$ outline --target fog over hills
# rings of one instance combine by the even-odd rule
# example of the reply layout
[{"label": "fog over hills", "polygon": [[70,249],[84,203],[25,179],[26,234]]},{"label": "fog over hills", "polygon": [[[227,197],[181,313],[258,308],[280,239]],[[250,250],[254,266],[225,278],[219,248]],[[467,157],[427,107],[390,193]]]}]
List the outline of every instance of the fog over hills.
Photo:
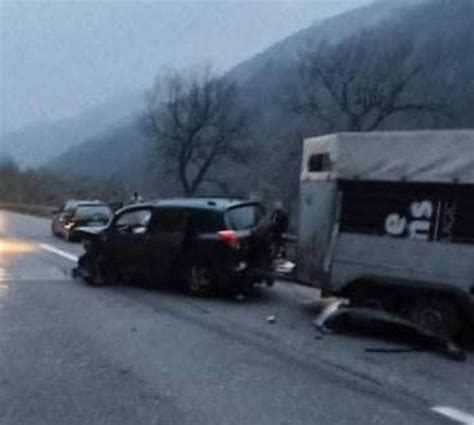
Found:
[{"label": "fog over hills", "polygon": [[[432,91],[439,94],[444,102],[448,92],[453,97],[456,110],[451,121],[416,115],[402,115],[386,122],[382,128],[393,129],[463,127],[473,126],[474,120],[471,104],[474,98],[474,90],[471,77],[474,71],[472,50],[474,43],[471,27],[474,10],[469,0],[436,0],[401,2],[386,0],[353,10],[317,23],[292,35],[233,68],[226,76],[237,83],[241,90],[241,102],[244,107],[252,112],[252,125],[254,142],[265,152],[262,156],[251,159],[256,173],[271,169],[280,169],[279,162],[286,163],[291,156],[293,167],[297,168],[299,141],[293,142],[295,135],[299,137],[316,134],[321,130],[315,124],[296,115],[291,106],[291,92],[300,79],[299,58],[302,52],[325,41],[335,45],[369,29],[378,32],[382,50],[392,50],[397,42],[398,33],[402,33],[412,41],[412,56],[433,63],[429,78],[424,78],[411,87],[413,94]],[[144,181],[135,164],[144,164],[146,158],[139,159],[141,151],[146,157],[146,151],[143,147],[144,136],[139,125],[135,124],[130,127],[122,127],[125,136],[115,129],[102,139],[98,138],[65,154],[50,164],[53,169],[65,170],[74,162],[77,172],[102,177],[124,175],[131,180]],[[135,163],[125,168],[113,159],[115,154],[109,150],[112,138],[121,148],[117,155],[122,155],[125,148],[135,159]],[[102,162],[100,167],[93,166],[95,158],[104,157],[105,150],[109,156],[106,162]],[[244,173],[247,177],[252,174],[251,170]],[[225,170],[219,172],[225,175]]]},{"label": "fog over hills", "polygon": [[[212,171],[235,183],[235,187],[244,191],[255,186],[256,182],[264,178],[280,190],[288,192],[290,197],[294,190],[293,182],[297,179],[300,159],[299,152],[302,137],[324,133],[318,123],[307,117],[303,118],[294,111],[293,92],[301,81],[300,58],[302,53],[324,42],[331,44],[335,49],[344,48],[344,43],[370,30],[373,44],[367,46],[368,57],[395,49],[400,39],[409,40],[410,60],[429,64],[429,73],[414,81],[408,88],[407,97],[422,98],[428,94],[434,103],[450,105],[449,116],[409,113],[399,114],[385,121],[379,128],[388,130],[426,128],[474,128],[474,54],[474,33],[471,26],[474,21],[474,3],[470,0],[425,0],[402,1],[383,0],[318,22],[282,40],[230,70],[225,77],[236,82],[241,91],[240,100],[243,107],[252,113],[252,138],[260,153],[250,158],[247,168],[221,166]],[[85,136],[82,143],[76,143],[47,164],[49,169],[61,173],[69,173],[122,181],[128,186],[156,194],[158,185],[150,163],[150,143],[143,130],[144,99],[138,96],[134,115],[108,122],[99,130]],[[336,127],[339,131],[346,128]]]},{"label": "fog over hills", "polygon": [[59,156],[75,146],[94,137],[99,137],[109,132],[111,128],[126,119],[137,114],[143,108],[144,94],[132,93],[134,94],[125,94],[112,99],[103,104],[88,110],[77,116],[51,122],[40,122],[3,135],[0,139],[0,156],[13,158],[22,168],[35,168],[43,165],[54,157]]},{"label": "fog over hills", "polygon": [[315,19],[324,18],[374,0],[314,0],[307,2],[277,0],[270,2],[231,0],[223,2],[219,1],[173,2],[151,1],[140,2],[91,0],[74,2],[68,1],[38,0],[34,1],[2,1],[0,9],[0,48],[1,52],[0,73],[0,136],[25,127],[33,123],[56,121],[79,114],[123,93],[143,92],[152,83],[157,72],[168,67],[187,67],[206,61],[212,62],[218,70],[226,70],[278,40],[309,24]]},{"label": "fog over hills", "polygon": [[144,133],[141,119],[133,116],[127,119],[119,121],[104,134],[91,138],[84,142],[71,148],[48,163],[47,169],[56,173],[72,176],[86,176],[106,180],[117,183],[131,191],[139,189],[141,191],[149,189],[153,183],[153,179],[150,175],[150,142]]},{"label": "fog over hills", "polygon": [[[374,25],[397,12],[406,2],[383,1],[367,7],[359,8],[321,22],[316,22],[308,28],[302,30],[279,42],[248,60],[236,66],[226,74],[229,79],[236,81],[244,94],[246,107],[260,110],[257,127],[273,109],[272,105],[275,101],[275,97],[290,84],[297,75],[297,62],[298,56],[302,49],[320,40],[329,38],[335,42],[352,34],[363,27]],[[138,169],[135,163],[124,169],[117,166],[122,161],[114,161],[114,155],[121,156],[126,146],[137,160],[139,151],[144,152],[141,144],[144,138],[137,124],[118,123],[116,127],[102,138],[96,137],[58,157],[49,164],[51,169],[62,171],[70,168],[70,164],[75,164],[74,168],[77,173],[109,178],[124,174],[129,179],[142,182],[142,177],[129,171]],[[115,153],[109,150],[112,138],[121,149]],[[99,167],[94,166],[97,157],[104,158]],[[116,128],[121,128],[123,132],[123,138],[120,132]],[[103,153],[108,152],[108,159]],[[274,123],[269,124],[271,128]]]},{"label": "fog over hills", "polygon": [[377,25],[385,19],[392,18],[407,7],[419,4],[428,0],[408,0],[404,1],[382,0],[370,5],[361,7],[322,21],[316,21],[310,27],[305,28],[282,40],[260,53],[236,66],[228,73],[229,77],[241,83],[254,83],[258,80],[263,80],[265,76],[265,68],[270,66],[279,68],[294,66],[302,49],[309,46],[313,46],[324,39],[333,42],[337,42],[352,35],[361,29]]}]

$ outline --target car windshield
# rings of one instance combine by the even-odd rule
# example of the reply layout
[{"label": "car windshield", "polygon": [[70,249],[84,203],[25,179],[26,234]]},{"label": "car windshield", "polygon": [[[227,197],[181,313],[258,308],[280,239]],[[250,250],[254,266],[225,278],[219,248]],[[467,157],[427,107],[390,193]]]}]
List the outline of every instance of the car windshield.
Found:
[{"label": "car windshield", "polygon": [[98,220],[108,220],[111,216],[111,212],[110,208],[104,205],[91,205],[89,206],[81,206],[76,209],[75,216],[80,219],[87,219],[92,218]]},{"label": "car windshield", "polygon": [[256,204],[251,205],[246,205],[235,207],[231,209],[226,212],[226,219],[228,223],[230,228],[234,230],[243,230],[250,229],[254,227],[258,224],[261,219],[263,215],[263,211],[261,207]]}]

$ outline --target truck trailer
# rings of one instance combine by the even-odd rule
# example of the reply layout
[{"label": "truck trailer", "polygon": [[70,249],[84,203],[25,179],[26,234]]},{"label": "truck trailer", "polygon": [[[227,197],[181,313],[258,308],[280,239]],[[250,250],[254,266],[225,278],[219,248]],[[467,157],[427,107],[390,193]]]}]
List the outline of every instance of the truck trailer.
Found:
[{"label": "truck trailer", "polygon": [[449,336],[455,336],[467,325],[474,326],[474,131],[467,130],[429,131],[342,133],[304,139],[300,189],[300,211],[297,250],[297,278],[320,287],[324,295],[342,295],[349,298],[352,304],[374,307],[402,314],[420,325],[440,331]]}]

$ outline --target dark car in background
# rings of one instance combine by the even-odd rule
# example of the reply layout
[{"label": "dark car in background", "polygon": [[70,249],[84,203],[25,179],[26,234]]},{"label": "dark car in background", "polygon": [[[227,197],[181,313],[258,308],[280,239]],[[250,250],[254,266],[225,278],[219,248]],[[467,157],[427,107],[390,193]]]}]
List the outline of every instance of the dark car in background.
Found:
[{"label": "dark car in background", "polygon": [[68,241],[78,240],[77,227],[95,227],[107,225],[113,214],[111,208],[106,204],[99,201],[92,201],[70,200],[64,204],[61,208],[54,212],[54,214],[51,225],[51,229],[54,236],[65,238]]},{"label": "dark car in background", "polygon": [[82,276],[93,285],[140,278],[152,283],[167,282],[173,285],[181,284],[190,292],[204,294],[215,292],[241,291],[251,288],[253,284],[267,281],[271,257],[272,223],[265,221],[265,212],[260,204],[249,200],[221,198],[191,198],[164,200],[127,207],[117,212],[108,225],[102,228],[81,229],[86,252],[79,260],[75,273]]}]

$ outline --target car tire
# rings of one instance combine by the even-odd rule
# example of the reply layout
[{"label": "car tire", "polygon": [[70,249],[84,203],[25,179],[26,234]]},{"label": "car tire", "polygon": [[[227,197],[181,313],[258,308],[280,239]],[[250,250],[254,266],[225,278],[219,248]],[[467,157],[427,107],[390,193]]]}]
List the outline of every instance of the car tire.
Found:
[{"label": "car tire", "polygon": [[203,262],[198,262],[188,265],[185,269],[183,279],[185,288],[189,293],[199,295],[209,295],[215,292],[217,287],[216,281],[217,279],[215,274],[211,266]]},{"label": "car tire", "polygon": [[104,257],[100,256],[93,260],[93,261],[89,268],[89,275],[85,281],[91,286],[95,286],[96,287],[108,285],[112,283],[112,274],[110,271],[110,267]]},{"label": "car tire", "polygon": [[436,296],[418,296],[408,311],[408,318],[418,325],[436,334],[449,338],[455,338],[462,332],[462,320],[461,315],[455,302],[450,299],[442,299]]}]

